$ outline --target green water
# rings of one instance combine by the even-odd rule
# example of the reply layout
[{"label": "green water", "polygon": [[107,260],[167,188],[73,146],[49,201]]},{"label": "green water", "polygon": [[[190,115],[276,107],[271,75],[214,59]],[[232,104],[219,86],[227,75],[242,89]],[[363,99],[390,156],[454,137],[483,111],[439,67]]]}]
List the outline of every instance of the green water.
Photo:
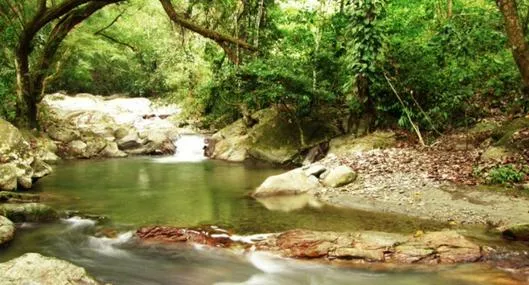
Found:
[{"label": "green water", "polygon": [[[192,226],[204,224],[218,225],[240,234],[274,232],[297,228],[320,230],[373,230],[405,232],[440,229],[446,225],[391,215],[386,215],[321,206],[303,195],[289,200],[281,199],[258,201],[247,198],[246,194],[260,184],[267,176],[279,173],[285,170],[248,166],[212,161],[193,163],[164,163],[172,160],[151,158],[129,158],[131,159],[65,162],[57,165],[53,174],[39,181],[35,190],[40,192],[45,202],[60,210],[75,210],[83,213],[107,216],[109,221],[100,226],[89,220],[79,222],[71,220],[39,225],[19,224],[16,238],[8,247],[0,250],[0,261],[4,261],[28,252],[36,252],[70,261],[85,268],[100,281],[116,284],[221,284],[276,284],[287,285],[318,284],[347,285],[419,284],[450,285],[491,284],[487,282],[465,281],[453,272],[469,271],[468,266],[447,268],[427,273],[411,270],[396,272],[343,269],[279,259],[260,254],[235,254],[212,249],[199,249],[188,246],[168,247],[158,246],[138,246],[132,237],[132,232],[139,226],[156,224],[180,226]],[[115,228],[122,234],[116,238],[96,237],[101,228]],[[483,269],[470,266],[470,272]]]},{"label": "green water", "polygon": [[248,198],[247,194],[254,189],[267,177],[285,171],[280,169],[260,168],[216,161],[206,161],[198,163],[159,163],[165,160],[149,158],[68,162],[58,166],[53,174],[41,181],[37,188],[41,190],[47,203],[59,209],[68,210],[80,210],[86,213],[109,216],[114,223],[135,226],[161,224],[187,227],[203,224],[211,224],[223,226],[241,234],[250,233],[274,232],[297,228],[302,228],[318,230],[375,230],[401,232],[413,232],[420,229],[439,229],[445,225],[392,215],[383,215],[360,211],[347,210],[324,206],[320,207],[302,206],[315,203],[305,196],[258,201]]}]

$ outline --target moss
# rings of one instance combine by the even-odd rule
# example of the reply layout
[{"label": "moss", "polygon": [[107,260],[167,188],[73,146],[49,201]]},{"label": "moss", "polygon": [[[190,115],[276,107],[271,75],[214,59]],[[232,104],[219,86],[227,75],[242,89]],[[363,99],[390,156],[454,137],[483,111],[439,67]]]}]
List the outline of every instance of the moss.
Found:
[{"label": "moss", "polygon": [[46,205],[38,203],[27,203],[23,204],[0,204],[0,214],[6,217],[14,222],[47,222],[55,220],[59,217],[58,213],[52,208]]},{"label": "moss", "polygon": [[39,195],[35,194],[21,193],[5,191],[0,191],[0,203],[11,202],[36,202],[40,199]]},{"label": "moss", "polygon": [[502,233],[503,237],[507,239],[514,240],[529,241],[529,224],[516,224],[518,225],[513,225],[506,228]]},{"label": "moss", "polygon": [[510,146],[512,139],[513,135],[518,131],[525,128],[529,128],[529,118],[519,118],[503,125],[495,130],[493,134],[494,138],[498,139],[496,146]]}]

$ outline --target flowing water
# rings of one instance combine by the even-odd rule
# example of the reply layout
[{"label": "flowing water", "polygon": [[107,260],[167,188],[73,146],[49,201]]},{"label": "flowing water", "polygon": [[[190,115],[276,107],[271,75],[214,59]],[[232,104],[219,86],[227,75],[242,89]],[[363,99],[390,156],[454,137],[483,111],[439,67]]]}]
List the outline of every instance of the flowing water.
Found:
[{"label": "flowing water", "polygon": [[[341,209],[324,206],[306,196],[299,196],[289,200],[273,199],[258,201],[248,198],[246,194],[257,186],[268,176],[279,173],[284,170],[204,160],[201,153],[202,143],[200,138],[189,136],[176,143],[180,149],[174,157],[152,158],[137,158],[91,161],[68,161],[57,166],[54,173],[39,182],[36,191],[40,192],[45,202],[61,210],[77,210],[83,213],[108,217],[103,222],[75,217],[52,224],[21,224],[14,242],[0,252],[0,262],[28,252],[37,252],[67,260],[84,267],[99,280],[116,284],[366,284],[484,284],[455,277],[453,272],[479,270],[471,266],[452,267],[432,272],[408,271],[375,271],[346,269],[279,259],[262,253],[240,254],[201,247],[184,246],[138,246],[133,237],[133,231],[140,226],[153,225],[193,226],[207,224],[220,226],[241,234],[276,232],[296,228],[319,230],[374,230],[411,233],[417,230],[433,230],[442,229],[445,225],[397,216]],[[102,232],[114,238],[103,237]],[[183,153],[187,150],[194,154]]]}]

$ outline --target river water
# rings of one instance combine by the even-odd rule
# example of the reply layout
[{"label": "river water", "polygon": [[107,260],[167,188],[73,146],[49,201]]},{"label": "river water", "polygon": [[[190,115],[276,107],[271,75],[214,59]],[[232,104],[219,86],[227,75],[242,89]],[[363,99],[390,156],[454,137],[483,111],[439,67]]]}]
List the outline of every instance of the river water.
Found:
[{"label": "river water", "polygon": [[[303,195],[290,200],[271,199],[257,202],[245,195],[260,184],[266,177],[284,171],[278,169],[205,160],[201,155],[201,140],[190,136],[179,142],[179,152],[173,157],[152,158],[148,157],[109,160],[71,161],[59,164],[52,175],[40,181],[36,188],[46,203],[60,210],[71,210],[106,218],[99,221],[74,217],[51,224],[21,224],[14,242],[0,252],[0,262],[28,252],[37,252],[67,260],[86,268],[98,280],[115,284],[357,284],[487,284],[482,281],[468,280],[468,273],[483,269],[468,265],[427,272],[417,270],[377,271],[339,268],[280,259],[260,253],[244,254],[186,245],[164,246],[141,246],[135,243],[132,232],[139,227],[147,225],[167,225],[188,227],[208,224],[228,229],[240,235],[275,232],[298,228],[341,231],[352,230],[374,230],[411,233],[420,230],[441,230],[445,225],[397,216],[334,208],[322,205]],[[187,148],[194,150],[193,155],[180,152]]]}]

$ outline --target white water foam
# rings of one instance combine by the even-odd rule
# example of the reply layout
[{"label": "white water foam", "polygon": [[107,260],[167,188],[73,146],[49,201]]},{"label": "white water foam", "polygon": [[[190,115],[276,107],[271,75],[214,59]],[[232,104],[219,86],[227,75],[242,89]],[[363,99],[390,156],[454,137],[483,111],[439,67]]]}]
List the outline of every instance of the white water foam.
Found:
[{"label": "white water foam", "polygon": [[71,228],[80,228],[91,227],[95,226],[96,222],[96,221],[89,219],[82,218],[78,216],[75,216],[67,219],[63,219],[62,221],[70,225]]},{"label": "white water foam", "polygon": [[199,162],[205,160],[206,158],[204,155],[204,148],[205,146],[204,137],[197,135],[183,135],[175,142],[176,150],[175,155],[170,157],[157,158],[155,161],[161,163],[167,163],[190,162]]},{"label": "white water foam", "polygon": [[119,257],[128,256],[129,254],[128,252],[117,247],[118,246],[126,243],[132,239],[134,234],[131,230],[130,232],[126,232],[119,235],[115,238],[101,237],[92,237],[92,236],[88,238],[88,246],[95,251],[105,255],[111,256],[115,256]]}]

